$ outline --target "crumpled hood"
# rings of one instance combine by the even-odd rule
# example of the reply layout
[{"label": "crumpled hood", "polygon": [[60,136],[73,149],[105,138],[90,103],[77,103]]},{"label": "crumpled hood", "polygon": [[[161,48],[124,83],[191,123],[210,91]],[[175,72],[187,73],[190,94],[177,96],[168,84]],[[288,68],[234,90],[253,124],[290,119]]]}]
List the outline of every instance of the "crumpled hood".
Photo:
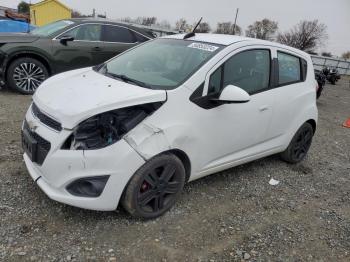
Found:
[{"label": "crumpled hood", "polygon": [[40,38],[39,37],[31,34],[25,33],[0,33],[0,43],[30,43],[35,41]]},{"label": "crumpled hood", "polygon": [[90,117],[103,112],[134,105],[162,101],[166,101],[166,91],[162,90],[153,90],[126,83],[103,75],[94,71],[90,68],[85,68],[71,71],[60,74],[48,79],[38,88],[33,97],[33,101],[41,110],[60,122],[64,128],[71,129],[75,127],[82,121]]}]

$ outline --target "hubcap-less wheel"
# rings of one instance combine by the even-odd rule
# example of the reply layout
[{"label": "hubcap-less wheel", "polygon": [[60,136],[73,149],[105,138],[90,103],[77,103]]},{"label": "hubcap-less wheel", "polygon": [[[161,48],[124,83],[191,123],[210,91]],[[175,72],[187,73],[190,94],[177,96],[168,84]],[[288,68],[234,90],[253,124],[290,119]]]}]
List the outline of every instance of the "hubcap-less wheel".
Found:
[{"label": "hubcap-less wheel", "polygon": [[159,212],[170,203],[174,199],[175,195],[182,187],[181,178],[176,170],[176,168],[173,164],[169,163],[168,164],[162,165],[152,170],[145,175],[140,187],[137,201],[140,208],[145,212]]},{"label": "hubcap-less wheel", "polygon": [[39,86],[46,78],[46,76],[42,68],[37,65],[33,63],[30,63],[24,62],[15,67],[13,74],[13,80],[14,80],[17,87],[27,92],[34,92]]},{"label": "hubcap-less wheel", "polygon": [[313,133],[312,135],[312,130],[308,129],[303,129],[298,136],[295,143],[293,147],[293,152],[295,160],[299,161],[303,159],[306,155],[311,145],[312,139]]},{"label": "hubcap-less wheel", "polygon": [[306,121],[299,129],[294,136],[289,145],[285,151],[281,153],[281,158],[287,162],[290,163],[297,163],[303,160],[307,153],[311,145],[314,132],[314,130],[311,124],[307,122]]},{"label": "hubcap-less wheel", "polygon": [[124,208],[133,216],[148,219],[157,217],[161,215],[171,208],[180,194],[184,185],[186,178],[185,169],[180,159],[174,155],[169,153],[165,153],[156,156],[149,160],[141,167],[137,170],[129,182],[123,194],[121,202]]}]

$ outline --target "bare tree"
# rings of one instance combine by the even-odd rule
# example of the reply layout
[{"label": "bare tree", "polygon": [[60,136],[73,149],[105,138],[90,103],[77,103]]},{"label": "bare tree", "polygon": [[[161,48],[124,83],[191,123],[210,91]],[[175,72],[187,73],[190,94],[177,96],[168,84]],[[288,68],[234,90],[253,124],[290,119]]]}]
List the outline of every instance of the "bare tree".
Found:
[{"label": "bare tree", "polygon": [[234,29],[234,24],[233,24],[230,22],[220,22],[222,23],[218,23],[217,26],[215,33],[220,34],[240,35],[242,34],[242,30],[240,26],[236,25],[235,30]]},{"label": "bare tree", "polygon": [[[196,30],[194,31],[197,33],[209,33],[211,30],[210,25],[206,22],[201,22],[198,26]],[[194,28],[197,23],[198,22],[194,23],[193,28]]]},{"label": "bare tree", "polygon": [[120,21],[122,22],[129,23],[133,23],[133,19],[132,19],[129,17],[123,17],[125,18],[121,18]]},{"label": "bare tree", "polygon": [[73,10],[72,13],[72,18],[83,18],[90,17],[92,16],[85,15],[76,10]]},{"label": "bare tree", "polygon": [[189,31],[190,27],[189,24],[188,24],[186,19],[182,18],[178,20],[175,25],[175,29],[178,31],[186,32]]},{"label": "bare tree", "polygon": [[136,18],[131,20],[132,23],[141,24],[142,24],[143,21],[143,17],[138,17]]},{"label": "bare tree", "polygon": [[155,17],[138,17],[134,19],[129,18],[131,17],[125,17],[127,18],[122,18],[121,21],[125,22],[138,24],[148,26],[155,25],[157,20],[157,18]]},{"label": "bare tree", "polygon": [[324,42],[328,37],[326,30],[327,28],[325,24],[321,23],[317,20],[309,21],[304,20],[299,23],[290,30],[286,32],[278,34],[277,39],[278,42],[306,51],[313,51],[324,44]]},{"label": "bare tree", "polygon": [[171,29],[171,25],[169,21],[165,20],[160,21],[159,23],[155,24],[161,28],[166,29]]},{"label": "bare tree", "polygon": [[142,22],[141,24],[147,26],[154,25],[156,22],[157,18],[155,17],[143,17]]},{"label": "bare tree", "polygon": [[350,51],[348,51],[342,54],[342,58],[345,59],[350,60]]},{"label": "bare tree", "polygon": [[278,28],[278,23],[268,19],[266,18],[260,21],[255,21],[253,24],[249,25],[247,30],[246,31],[246,36],[249,37],[261,39],[266,40],[272,40],[274,35],[276,32]]}]

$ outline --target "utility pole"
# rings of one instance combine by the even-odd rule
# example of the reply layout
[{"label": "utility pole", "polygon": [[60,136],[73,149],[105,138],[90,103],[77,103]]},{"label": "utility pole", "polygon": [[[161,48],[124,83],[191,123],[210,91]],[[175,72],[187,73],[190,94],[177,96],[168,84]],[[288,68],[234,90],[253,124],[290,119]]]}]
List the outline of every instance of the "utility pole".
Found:
[{"label": "utility pole", "polygon": [[239,10],[239,8],[237,8],[236,11],[235,19],[234,24],[233,30],[233,34],[235,34],[236,26],[237,18]]}]

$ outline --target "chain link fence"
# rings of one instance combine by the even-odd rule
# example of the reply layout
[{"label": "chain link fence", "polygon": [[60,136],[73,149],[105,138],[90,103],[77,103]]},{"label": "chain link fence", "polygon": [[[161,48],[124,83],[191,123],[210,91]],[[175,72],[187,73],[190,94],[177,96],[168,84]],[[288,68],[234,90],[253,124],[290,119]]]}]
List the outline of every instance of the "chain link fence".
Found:
[{"label": "chain link fence", "polygon": [[346,75],[350,76],[350,61],[348,61],[340,59],[328,57],[319,56],[311,55],[311,56],[314,66],[315,69],[321,70],[325,67],[327,67],[336,68],[341,75]]}]

